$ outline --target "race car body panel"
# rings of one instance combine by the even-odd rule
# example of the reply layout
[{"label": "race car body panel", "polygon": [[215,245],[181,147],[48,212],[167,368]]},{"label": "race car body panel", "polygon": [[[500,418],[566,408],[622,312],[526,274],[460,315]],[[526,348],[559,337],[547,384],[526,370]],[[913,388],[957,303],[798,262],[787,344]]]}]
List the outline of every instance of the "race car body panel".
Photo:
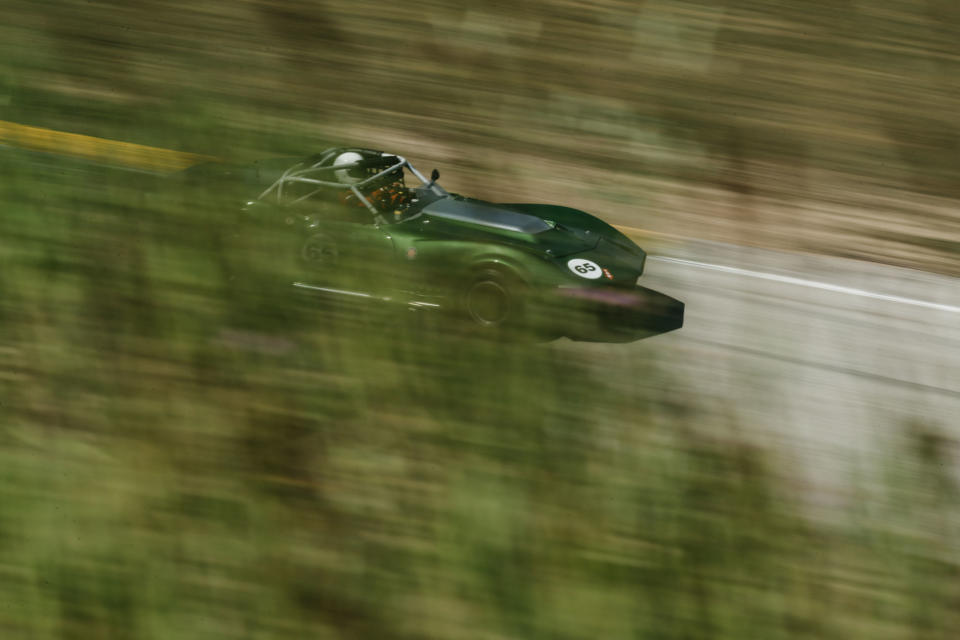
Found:
[{"label": "race car body panel", "polygon": [[[353,299],[406,304],[416,308],[437,308],[472,321],[479,329],[497,334],[508,328],[533,327],[544,334],[582,340],[629,341],[682,327],[684,303],[636,284],[644,270],[646,253],[625,235],[599,218],[577,209],[553,205],[517,203],[498,204],[449,193],[438,186],[436,170],[428,181],[402,157],[364,149],[331,149],[294,164],[244,209],[260,221],[281,220],[293,231],[298,268],[295,285],[302,290]],[[262,163],[255,178],[278,173],[274,163]],[[424,185],[408,189],[404,182],[405,171],[414,174]]]}]

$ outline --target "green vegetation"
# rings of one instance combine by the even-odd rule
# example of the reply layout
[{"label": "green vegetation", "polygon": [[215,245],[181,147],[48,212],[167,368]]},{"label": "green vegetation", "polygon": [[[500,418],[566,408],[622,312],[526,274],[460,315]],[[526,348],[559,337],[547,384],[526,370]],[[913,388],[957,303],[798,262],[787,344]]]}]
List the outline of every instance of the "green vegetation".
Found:
[{"label": "green vegetation", "polygon": [[[960,508],[948,447],[932,427],[913,424],[891,448],[885,475],[837,488],[839,508],[823,515],[780,469],[789,462],[726,433],[700,434],[693,389],[665,401],[651,382],[670,375],[652,355],[611,368],[636,380],[631,395],[610,390],[584,352],[563,345],[499,345],[422,330],[422,316],[339,313],[291,302],[286,292],[258,286],[283,268],[284,239],[261,229],[256,239],[232,233],[233,208],[179,189],[155,195],[152,177],[2,149],[0,185],[0,637],[37,639],[198,638],[762,638],[952,638],[959,627],[956,538]],[[875,193],[896,195],[895,204],[856,221],[787,216],[770,221],[711,211],[752,241],[830,236],[820,250],[845,251],[896,215],[909,220],[914,234],[865,249],[879,259],[956,270],[956,247],[947,236],[917,259],[902,256],[956,219],[909,203],[920,190],[953,199],[953,166],[943,162],[955,137],[955,61],[944,53],[955,22],[922,15],[953,11],[951,3],[610,2],[596,6],[529,2],[505,9],[387,7],[343,2],[56,2],[10,1],[0,28],[0,119],[221,156],[257,157],[323,148],[329,140],[408,150],[489,190],[523,188],[527,199],[603,198],[625,223],[669,227],[677,212],[657,213],[658,198],[706,183],[727,197],[826,207],[852,182],[892,189],[842,192],[841,205],[866,207]],[[516,163],[523,185],[503,185],[504,162]],[[780,182],[800,162],[810,179]],[[583,196],[589,180],[610,187]],[[538,161],[558,169],[543,179]],[[633,219],[639,189],[643,218]],[[588,180],[569,187],[580,168]]]},{"label": "green vegetation", "polygon": [[[422,329],[420,315],[343,314],[292,303],[286,292],[258,289],[258,278],[237,282],[238,271],[268,280],[278,266],[276,243],[263,229],[254,246],[224,230],[225,209],[201,201],[183,211],[181,191],[158,198],[145,192],[143,180],[91,169],[71,180],[67,165],[47,164],[45,176],[7,157],[2,188],[3,339],[0,345],[0,628],[8,638],[386,638],[591,637],[734,638],[948,637],[956,626],[957,566],[952,547],[960,509],[944,443],[919,425],[910,432],[887,478],[864,480],[847,513],[819,522],[775,469],[777,457],[739,443],[734,434],[697,435],[698,410],[665,404],[641,383],[628,397],[607,387],[583,358],[562,345],[500,345]],[[666,375],[654,360],[616,364],[639,381]]]}]

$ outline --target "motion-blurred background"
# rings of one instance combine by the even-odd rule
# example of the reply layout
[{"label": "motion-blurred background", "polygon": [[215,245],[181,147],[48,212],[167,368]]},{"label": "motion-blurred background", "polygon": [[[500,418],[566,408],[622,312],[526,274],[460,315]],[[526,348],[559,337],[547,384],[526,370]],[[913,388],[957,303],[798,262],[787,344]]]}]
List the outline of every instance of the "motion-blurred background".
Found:
[{"label": "motion-blurred background", "polygon": [[[666,273],[661,288],[688,303],[688,328],[637,345],[497,344],[426,331],[415,322],[307,310],[236,275],[272,273],[281,239],[236,237],[234,203],[119,165],[107,146],[81,156],[24,148],[8,135],[0,158],[0,638],[954,638],[960,626],[955,426],[960,390],[956,312],[930,323],[876,306],[860,307]],[[648,231],[648,249],[698,258],[707,245],[717,260],[836,276],[842,284],[908,287],[886,292],[953,303],[960,266],[957,163],[960,146],[960,5],[954,0],[687,0],[386,3],[355,1],[3,0],[0,24],[0,121],[241,161],[314,152],[335,144],[379,148],[406,155],[452,190],[497,201],[544,201],[582,208],[620,225]],[[817,445],[800,452],[791,432],[826,420]]]}]

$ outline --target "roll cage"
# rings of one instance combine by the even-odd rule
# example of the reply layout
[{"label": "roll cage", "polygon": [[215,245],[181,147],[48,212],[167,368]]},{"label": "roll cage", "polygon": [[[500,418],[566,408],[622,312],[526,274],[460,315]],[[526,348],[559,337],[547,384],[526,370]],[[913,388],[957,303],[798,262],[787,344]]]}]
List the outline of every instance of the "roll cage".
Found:
[{"label": "roll cage", "polygon": [[[430,180],[424,177],[411,163],[401,156],[368,149],[354,148],[331,148],[308,158],[290,167],[270,186],[258,196],[258,200],[264,200],[272,196],[279,202],[289,205],[304,201],[323,191],[330,189],[343,190],[347,189],[376,217],[381,213],[364,194],[364,190],[377,185],[386,178],[399,171],[401,176],[404,169],[408,170],[430,191],[440,198],[449,194],[437,184],[435,178]],[[369,174],[357,182],[351,183],[336,180],[336,172],[347,171],[358,168],[365,171]],[[316,186],[305,195],[298,195],[284,202],[284,191],[289,191],[296,185]],[[333,165],[335,160],[340,154],[351,152],[359,154],[363,159],[351,164]]]}]

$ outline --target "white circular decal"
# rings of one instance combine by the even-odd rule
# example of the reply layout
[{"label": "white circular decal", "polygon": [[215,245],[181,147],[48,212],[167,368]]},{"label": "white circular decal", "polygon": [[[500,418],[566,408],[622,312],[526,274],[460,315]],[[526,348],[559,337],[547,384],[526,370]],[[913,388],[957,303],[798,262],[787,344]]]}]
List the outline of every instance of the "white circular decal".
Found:
[{"label": "white circular decal", "polygon": [[603,275],[599,265],[589,260],[583,259],[571,259],[566,263],[569,269],[579,276],[588,279],[598,279]]}]

